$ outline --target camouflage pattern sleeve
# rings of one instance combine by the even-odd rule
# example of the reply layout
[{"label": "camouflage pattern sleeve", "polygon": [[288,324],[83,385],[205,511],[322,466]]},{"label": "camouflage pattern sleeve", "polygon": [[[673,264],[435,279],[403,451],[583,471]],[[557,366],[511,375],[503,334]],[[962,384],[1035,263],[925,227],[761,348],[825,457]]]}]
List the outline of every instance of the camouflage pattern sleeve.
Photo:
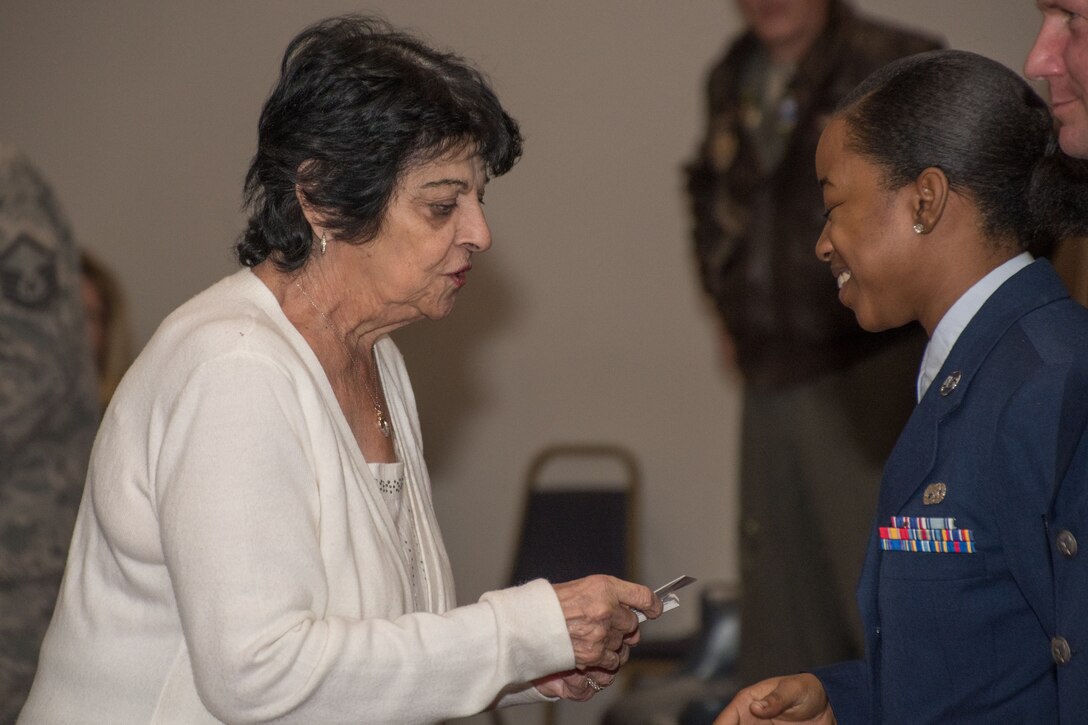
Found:
[{"label": "camouflage pattern sleeve", "polygon": [[[57,574],[63,563],[85,472],[97,416],[92,366],[84,324],[77,253],[73,239],[48,187],[23,155],[0,148],[0,581]],[[41,526],[56,531],[50,535]]]},{"label": "camouflage pattern sleeve", "polygon": [[0,147],[0,724],[13,721],[33,677],[40,642],[50,618],[63,570],[98,416],[92,363],[84,324],[77,252],[71,235],[49,189],[26,158],[8,148]]}]

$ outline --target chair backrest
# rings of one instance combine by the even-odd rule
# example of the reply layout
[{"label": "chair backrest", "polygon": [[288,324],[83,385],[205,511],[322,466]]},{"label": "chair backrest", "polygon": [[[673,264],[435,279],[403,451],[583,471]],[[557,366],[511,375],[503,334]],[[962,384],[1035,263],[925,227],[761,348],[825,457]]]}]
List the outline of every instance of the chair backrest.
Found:
[{"label": "chair backrest", "polygon": [[610,444],[566,444],[547,447],[534,457],[528,469],[525,504],[520,537],[511,583],[518,584],[541,576],[555,583],[599,573],[637,581],[636,552],[636,524],[639,472],[634,456],[624,448]]}]

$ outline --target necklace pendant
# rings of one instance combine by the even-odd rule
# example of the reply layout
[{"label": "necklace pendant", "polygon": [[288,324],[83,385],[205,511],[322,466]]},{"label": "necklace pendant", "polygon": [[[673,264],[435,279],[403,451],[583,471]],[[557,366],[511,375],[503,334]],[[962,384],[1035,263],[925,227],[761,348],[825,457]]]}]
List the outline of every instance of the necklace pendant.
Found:
[{"label": "necklace pendant", "polygon": [[381,409],[375,406],[377,425],[378,429],[385,438],[389,438],[391,434],[391,425],[384,415]]}]

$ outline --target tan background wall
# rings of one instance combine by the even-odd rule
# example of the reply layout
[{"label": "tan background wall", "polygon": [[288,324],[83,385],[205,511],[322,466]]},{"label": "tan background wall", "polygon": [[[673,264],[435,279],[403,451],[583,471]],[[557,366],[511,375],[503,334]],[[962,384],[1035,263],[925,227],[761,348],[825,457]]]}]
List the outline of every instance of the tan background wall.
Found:
[{"label": "tan background wall", "polygon": [[[0,141],[23,147],[53,182],[80,239],[119,272],[128,292],[141,345],[170,309],[234,268],[229,245],[242,227],[240,187],[255,141],[256,119],[287,41],[308,22],[343,11],[371,9],[473,59],[488,73],[527,137],[526,156],[510,175],[491,184],[486,205],[496,245],[478,264],[453,316],[440,323],[421,323],[398,334],[416,383],[440,515],[463,602],[503,584],[509,565],[524,467],[537,448],[556,441],[606,440],[635,450],[644,470],[642,556],[644,580],[653,585],[685,572],[707,580],[737,578],[735,482],[739,391],[717,364],[714,321],[697,293],[679,171],[701,132],[703,72],[738,26],[731,1],[553,0],[411,0],[380,2],[228,0],[72,2],[0,0]],[[1038,24],[1032,0],[858,0],[859,7],[939,32],[955,46],[983,52],[1019,69]],[[695,607],[685,607],[655,625],[655,633],[685,630],[694,623]]]}]

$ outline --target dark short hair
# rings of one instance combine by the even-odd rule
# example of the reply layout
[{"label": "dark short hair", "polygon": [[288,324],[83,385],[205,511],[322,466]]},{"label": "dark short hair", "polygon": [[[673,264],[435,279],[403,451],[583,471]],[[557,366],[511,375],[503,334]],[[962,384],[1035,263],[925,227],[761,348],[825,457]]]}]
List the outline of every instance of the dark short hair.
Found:
[{"label": "dark short hair", "polygon": [[985,234],[994,241],[1015,240],[1021,248],[1044,252],[1056,241],[1088,232],[1088,176],[1084,162],[1066,157],[1058,149],[1052,116],[1045,102],[1016,73],[993,60],[966,51],[940,50],[910,56],[890,63],[869,76],[842,101],[836,114],[846,121],[848,146],[881,167],[887,187],[894,190],[912,182],[928,167],[941,168],[953,189],[971,198],[979,210]]},{"label": "dark short hair", "polygon": [[297,186],[309,206],[319,213],[333,238],[360,243],[376,236],[400,178],[409,169],[465,147],[479,153],[491,178],[507,172],[520,157],[522,140],[517,123],[505,112],[483,75],[456,54],[441,52],[375,18],[349,14],[318,22],[297,35],[285,50],[279,79],[263,108],[259,123],[258,146],[245,180],[245,200],[250,216],[247,229],[235,247],[241,264],[252,267],[269,258],[283,271],[300,268],[309,256],[314,238],[295,193]]}]

